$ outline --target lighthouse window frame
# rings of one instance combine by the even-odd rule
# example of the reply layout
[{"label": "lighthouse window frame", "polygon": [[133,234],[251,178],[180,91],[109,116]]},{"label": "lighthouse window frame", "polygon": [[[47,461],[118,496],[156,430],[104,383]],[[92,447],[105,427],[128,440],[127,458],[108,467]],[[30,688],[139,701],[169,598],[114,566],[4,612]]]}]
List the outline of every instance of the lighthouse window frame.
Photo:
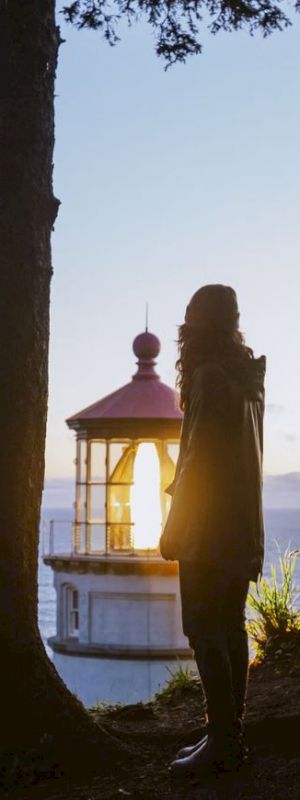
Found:
[{"label": "lighthouse window frame", "polygon": [[116,481],[112,476],[126,449],[134,444],[134,440],[130,437],[123,437],[119,438],[113,438],[108,440],[108,452],[107,475],[107,483],[119,483],[119,480]]},{"label": "lighthouse window frame", "polygon": [[88,441],[87,471],[89,484],[93,484],[102,485],[106,483],[107,479],[107,441],[102,439],[92,439]]},{"label": "lighthouse window frame", "polygon": [[79,637],[80,614],[79,609],[79,591],[74,585],[68,585],[64,587],[65,601],[65,620],[66,638],[71,639],[78,639]]},{"label": "lighthouse window frame", "polygon": [[[136,447],[136,441],[130,437],[116,437],[108,440],[107,483],[107,502],[106,507],[107,511],[106,524],[106,553],[129,553],[133,552],[133,524],[131,520],[131,509],[130,505],[123,496],[127,491],[130,498],[130,490],[133,484],[131,479],[127,480],[124,475],[118,477],[116,471],[123,458],[127,453],[130,459],[130,454]],[[113,507],[114,504],[113,497],[119,510],[125,511],[125,519],[118,519],[118,511],[114,514]]]},{"label": "lighthouse window frame", "polygon": [[87,518],[88,523],[105,523],[106,517],[106,488],[105,484],[90,484],[88,488],[88,495]]},{"label": "lighthouse window frame", "polygon": [[86,484],[77,484],[76,489],[76,522],[81,523],[86,521],[86,508],[87,504],[86,497]]},{"label": "lighthouse window frame", "polygon": [[76,484],[86,484],[87,480],[87,444],[88,444],[86,439],[77,439],[77,451],[75,460],[76,468]]},{"label": "lighthouse window frame", "polygon": [[108,445],[107,440],[96,437],[93,437],[87,441],[87,469],[85,517],[85,553],[99,555],[106,552],[106,527],[107,505],[107,477]]},{"label": "lighthouse window frame", "polygon": [[[131,490],[134,485],[134,472],[135,456],[140,445],[147,443],[155,445],[160,465],[160,499],[163,525],[168,515],[171,499],[166,489],[172,482],[175,472],[180,443],[176,437],[155,436],[145,437],[115,437],[103,438],[95,436],[87,439],[78,439],[77,444],[76,508],[73,532],[73,542],[74,552],[90,555],[103,555],[112,553],[133,553],[135,549],[135,521],[132,515],[132,499]],[[125,461],[122,467],[123,457],[128,460],[128,470]],[[173,462],[173,469],[170,475],[170,466]],[[130,461],[133,452],[133,466]],[[126,491],[129,495],[126,502]]]}]

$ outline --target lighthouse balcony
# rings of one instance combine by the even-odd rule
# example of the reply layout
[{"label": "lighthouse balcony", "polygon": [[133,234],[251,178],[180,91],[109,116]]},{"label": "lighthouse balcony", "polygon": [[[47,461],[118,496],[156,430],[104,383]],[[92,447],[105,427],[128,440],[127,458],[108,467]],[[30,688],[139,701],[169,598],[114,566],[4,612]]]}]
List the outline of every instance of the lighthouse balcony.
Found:
[{"label": "lighthouse balcony", "polygon": [[68,520],[53,519],[46,525],[44,524],[42,545],[43,549],[43,558],[46,564],[50,560],[63,557],[67,559],[94,559],[106,557],[121,560],[126,556],[135,557],[140,556],[161,561],[159,550],[157,545],[139,547],[135,544],[134,529],[134,523],[119,524],[89,523],[81,523]]}]

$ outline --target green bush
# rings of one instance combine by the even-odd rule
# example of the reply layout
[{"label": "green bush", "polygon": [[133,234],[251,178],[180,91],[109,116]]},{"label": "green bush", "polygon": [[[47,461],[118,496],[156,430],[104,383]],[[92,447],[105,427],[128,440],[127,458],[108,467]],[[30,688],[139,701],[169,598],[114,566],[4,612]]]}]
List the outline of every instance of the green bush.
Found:
[{"label": "green bush", "polygon": [[262,660],[267,649],[272,649],[272,643],[276,642],[276,646],[299,635],[300,627],[300,613],[295,604],[299,593],[294,581],[294,573],[298,550],[291,553],[287,551],[279,558],[279,578],[277,568],[273,565],[271,569],[271,580],[262,578],[248,594],[248,606],[250,613],[250,618],[247,625],[249,634],[254,643],[255,656],[258,660]]}]

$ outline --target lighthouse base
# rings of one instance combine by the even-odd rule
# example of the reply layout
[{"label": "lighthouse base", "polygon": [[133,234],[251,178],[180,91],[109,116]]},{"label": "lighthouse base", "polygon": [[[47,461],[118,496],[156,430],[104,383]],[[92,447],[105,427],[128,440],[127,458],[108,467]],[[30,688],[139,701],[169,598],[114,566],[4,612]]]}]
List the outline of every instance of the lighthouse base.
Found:
[{"label": "lighthouse base", "polygon": [[99,658],[70,655],[54,652],[54,665],[69,689],[88,707],[103,702],[110,704],[130,704],[151,699],[155,693],[159,692],[180,668],[196,670],[195,662],[191,657],[184,659],[168,659],[162,660]]},{"label": "lighthouse base", "polygon": [[125,704],[148,700],[159,691],[180,667],[194,666],[193,653],[182,630],[178,570],[176,562],[164,562],[159,556],[149,557],[136,555],[87,557],[60,555],[45,558],[45,562],[53,567],[57,597],[57,616],[56,635],[47,640],[54,654],[54,663],[66,684],[88,706],[101,702]]}]

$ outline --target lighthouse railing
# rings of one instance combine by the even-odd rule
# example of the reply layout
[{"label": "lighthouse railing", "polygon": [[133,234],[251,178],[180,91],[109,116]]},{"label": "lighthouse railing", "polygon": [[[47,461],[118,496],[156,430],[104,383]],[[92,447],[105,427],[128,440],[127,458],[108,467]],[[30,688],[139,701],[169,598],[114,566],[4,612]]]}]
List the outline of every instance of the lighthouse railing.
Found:
[{"label": "lighthouse railing", "polygon": [[158,552],[157,546],[147,547],[139,546],[134,540],[134,524],[127,525],[109,525],[105,538],[105,525],[89,525],[85,523],[78,523],[68,519],[51,519],[43,521],[41,541],[43,558],[61,556],[72,557],[85,556],[90,557],[142,555],[157,556]]},{"label": "lighthouse railing", "polygon": [[73,532],[73,524],[72,520],[55,519],[51,519],[43,522],[42,531],[42,551],[43,557],[47,556],[62,555],[62,554],[71,555],[74,553]]},{"label": "lighthouse railing", "polygon": [[105,525],[89,525],[68,519],[51,519],[49,520],[43,520],[42,529],[42,553],[43,557],[60,555],[73,556],[104,555],[107,551],[106,546]]}]

